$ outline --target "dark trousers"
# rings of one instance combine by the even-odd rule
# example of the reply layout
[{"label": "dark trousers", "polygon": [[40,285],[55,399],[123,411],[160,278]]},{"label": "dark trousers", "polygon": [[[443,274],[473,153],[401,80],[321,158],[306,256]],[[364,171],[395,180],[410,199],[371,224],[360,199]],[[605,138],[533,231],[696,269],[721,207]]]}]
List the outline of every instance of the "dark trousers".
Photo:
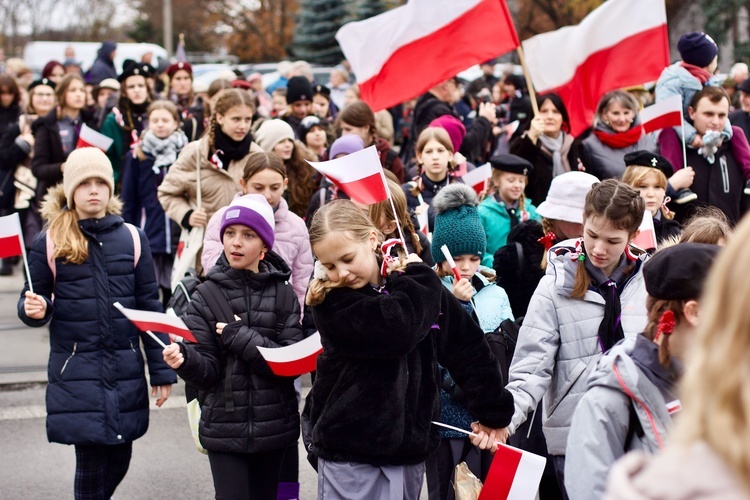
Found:
[{"label": "dark trousers", "polygon": [[116,445],[75,445],[76,461],[76,471],[74,487],[76,500],[107,500],[111,498],[115,490],[126,474],[132,454],[132,442]]},{"label": "dark trousers", "polygon": [[455,500],[454,483],[455,468],[460,462],[465,461],[470,471],[483,482],[486,477],[494,456],[488,451],[479,449],[471,445],[469,439],[459,438],[455,439],[443,438],[439,448],[428,459],[425,463],[429,500]]},{"label": "dark trousers", "polygon": [[562,496],[563,500],[569,500],[564,484],[565,480],[564,474],[565,466],[565,456],[564,455],[560,456],[551,456],[551,458],[558,483]]},{"label": "dark trousers", "polygon": [[276,500],[278,484],[285,453],[285,448],[261,453],[245,454],[208,452],[208,456],[211,468],[217,500],[233,500],[240,499],[263,500]]}]

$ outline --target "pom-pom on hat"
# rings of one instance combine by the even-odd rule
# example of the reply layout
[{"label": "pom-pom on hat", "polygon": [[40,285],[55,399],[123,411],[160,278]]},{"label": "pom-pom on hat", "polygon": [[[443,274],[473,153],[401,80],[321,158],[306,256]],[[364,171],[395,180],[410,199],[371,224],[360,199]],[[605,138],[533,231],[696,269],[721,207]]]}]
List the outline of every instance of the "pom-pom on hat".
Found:
[{"label": "pom-pom on hat", "polygon": [[287,102],[290,104],[299,101],[312,101],[313,91],[312,84],[304,76],[296,76],[289,79],[287,86]]},{"label": "pom-pom on hat", "polygon": [[454,257],[468,254],[483,257],[486,249],[486,235],[477,209],[478,199],[475,190],[464,184],[456,183],[445,187],[438,192],[433,199],[431,205],[436,214],[431,246],[431,251],[434,261],[438,264],[446,260],[441,250],[442,245],[446,245]]},{"label": "pom-pom on hat", "polygon": [[547,219],[558,220],[582,224],[586,196],[594,184],[598,183],[599,179],[588,173],[576,171],[564,173],[553,178],[546,198],[536,210],[538,214]]},{"label": "pom-pom on hat", "polygon": [[90,178],[99,178],[105,181],[110,189],[110,198],[114,192],[114,175],[112,165],[107,156],[99,149],[94,147],[78,148],[71,152],[66,160],[63,176],[63,188],[68,207],[73,209],[73,195],[76,188],[84,181]]},{"label": "pom-pom on hat", "polygon": [[490,162],[492,168],[507,172],[523,175],[528,175],[533,171],[534,167],[532,163],[521,157],[511,154],[499,154],[491,157]]},{"label": "pom-pom on hat", "polygon": [[284,140],[288,139],[293,141],[295,137],[293,128],[285,121],[279,119],[265,120],[260,126],[254,135],[255,140],[262,149],[267,152],[272,151],[275,146]]},{"label": "pom-pom on hat", "polygon": [[232,225],[238,224],[246,226],[256,232],[258,236],[269,249],[273,248],[275,238],[274,231],[275,226],[274,213],[264,196],[257,194],[248,194],[237,198],[230,204],[222,217],[220,236],[223,243],[223,238],[226,228]]},{"label": "pom-pom on hat", "polygon": [[364,149],[364,143],[361,137],[355,134],[347,134],[336,140],[331,146],[329,153],[329,159],[336,159],[337,156],[342,154],[346,155],[351,154]]},{"label": "pom-pom on hat", "polygon": [[649,295],[657,299],[670,300],[683,300],[698,299],[701,294],[704,282],[721,247],[709,244],[688,242],[674,245],[658,251],[644,264],[643,273],[646,289]]},{"label": "pom-pom on hat", "polygon": [[667,178],[672,176],[674,172],[672,164],[664,157],[656,153],[645,150],[640,150],[628,153],[624,156],[624,160],[626,167],[633,166],[637,166],[653,168],[662,171]]},{"label": "pom-pom on hat", "polygon": [[718,54],[718,47],[714,40],[708,35],[702,32],[693,32],[681,36],[678,43],[678,49],[682,60],[686,63],[703,68],[709,65]]}]

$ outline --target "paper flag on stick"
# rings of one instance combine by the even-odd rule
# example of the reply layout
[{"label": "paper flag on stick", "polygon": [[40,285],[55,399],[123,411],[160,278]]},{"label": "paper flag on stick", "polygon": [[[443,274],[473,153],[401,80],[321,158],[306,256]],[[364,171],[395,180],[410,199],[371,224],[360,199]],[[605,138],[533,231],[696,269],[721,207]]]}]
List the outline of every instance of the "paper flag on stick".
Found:
[{"label": "paper flag on stick", "polygon": [[372,146],[336,159],[324,162],[307,162],[326,177],[353,200],[362,204],[374,204],[388,199],[388,191],[376,147]]},{"label": "paper flag on stick", "polygon": [[169,334],[173,334],[181,337],[191,342],[197,343],[197,340],[182,320],[178,317],[167,314],[150,311],[143,311],[125,308],[118,301],[113,305],[136,326],[140,331],[154,331]]},{"label": "paper flag on stick", "polygon": [[258,350],[264,358],[273,372],[277,375],[284,376],[298,376],[315,370],[317,358],[323,350],[319,333],[317,332],[306,339],[289,346],[277,348],[268,348],[258,347]]}]

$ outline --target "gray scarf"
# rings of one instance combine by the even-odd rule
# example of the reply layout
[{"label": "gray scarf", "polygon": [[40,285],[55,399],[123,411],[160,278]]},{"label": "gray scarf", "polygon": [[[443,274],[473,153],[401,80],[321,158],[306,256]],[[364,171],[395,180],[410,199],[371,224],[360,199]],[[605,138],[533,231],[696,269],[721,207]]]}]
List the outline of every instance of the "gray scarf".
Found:
[{"label": "gray scarf", "polygon": [[544,147],[551,152],[553,161],[553,178],[558,176],[566,171],[563,164],[561,152],[564,142],[564,134],[561,130],[558,134],[557,138],[552,138],[544,134],[540,135],[539,139]]},{"label": "gray scarf", "polygon": [[175,162],[179,153],[188,142],[187,137],[180,128],[164,139],[160,139],[152,131],[146,131],[143,136],[141,143],[141,150],[146,154],[155,158],[153,168],[154,173],[158,175],[162,167],[169,167]]}]

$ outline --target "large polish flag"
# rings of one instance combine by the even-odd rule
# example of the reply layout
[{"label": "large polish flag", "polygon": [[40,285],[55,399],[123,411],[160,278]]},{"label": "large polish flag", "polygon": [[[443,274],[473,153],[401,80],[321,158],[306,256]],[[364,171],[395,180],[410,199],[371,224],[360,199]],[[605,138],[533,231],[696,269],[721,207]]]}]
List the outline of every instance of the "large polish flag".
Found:
[{"label": "large polish flag", "polygon": [[560,95],[566,106],[570,117],[572,135],[578,135],[591,124],[598,101],[608,91],[656,80],[664,68],[669,65],[669,45],[665,4],[664,0],[608,0],[582,20],[579,25],[567,27],[535,36],[523,42],[523,47],[534,86],[538,94],[554,92]]},{"label": "large polish flag", "polygon": [[544,470],[546,462],[545,458],[517,448],[501,444],[497,449],[480,494],[477,500],[531,500],[535,499]]},{"label": "large polish flag", "polygon": [[363,100],[376,111],[395,105],[419,95],[470,66],[513,50],[520,45],[518,37],[505,0],[409,0],[407,4],[366,20],[346,24],[338,32],[336,37],[357,78]]},{"label": "large polish flag", "polygon": [[326,177],[353,200],[362,204],[373,204],[388,199],[389,195],[387,186],[378,154],[374,145],[351,154],[332,160],[324,162],[307,162],[314,168]]},{"label": "large polish flag", "polygon": [[268,364],[274,374],[282,376],[298,376],[316,370],[316,364],[317,358],[323,350],[319,333],[317,331],[314,335],[292,345],[278,348],[270,348],[258,347],[258,350]]},{"label": "large polish flag", "polygon": [[181,318],[169,314],[150,311],[144,311],[126,308],[117,302],[113,305],[136,326],[140,330],[144,332],[148,331],[165,333],[181,337],[191,342],[197,343],[198,341],[190,331]]},{"label": "large polish flag", "polygon": [[22,232],[20,220],[18,212],[12,214],[7,216],[0,217],[0,258],[13,257],[24,254],[24,248]]},{"label": "large polish flag", "polygon": [[113,139],[89,127],[83,123],[76,147],[76,148],[95,147],[100,149],[105,152],[109,149],[113,142]]},{"label": "large polish flag", "polygon": [[642,110],[639,115],[645,133],[648,133],[665,128],[683,125],[682,102],[681,96],[678,94],[647,107]]}]

